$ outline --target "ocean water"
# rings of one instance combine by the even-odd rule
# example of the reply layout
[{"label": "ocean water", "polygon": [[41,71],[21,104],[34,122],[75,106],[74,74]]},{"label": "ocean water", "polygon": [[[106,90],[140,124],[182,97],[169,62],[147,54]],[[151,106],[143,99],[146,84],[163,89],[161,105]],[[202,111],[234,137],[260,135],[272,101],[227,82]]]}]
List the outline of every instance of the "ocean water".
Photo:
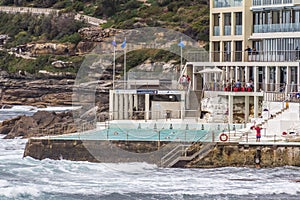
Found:
[{"label": "ocean water", "polygon": [[77,162],[65,160],[54,160],[46,159],[41,161],[27,157],[23,158],[23,152],[27,140],[23,139],[17,139],[3,140],[3,134],[0,138],[0,200],[22,200],[26,199],[51,200],[100,199],[115,200],[119,199],[146,200],[151,200],[160,199],[164,200],[179,199],[186,199],[190,200],[199,199],[233,200],[238,199],[248,200],[257,199],[265,200],[282,199],[292,200],[299,199],[300,193],[300,183],[295,181],[300,179],[300,167],[285,167],[268,169],[236,168],[231,167],[210,169],[175,169],[160,168],[156,166],[145,163],[122,163],[118,164],[104,163]]},{"label": "ocean water", "polygon": [[13,117],[26,115],[27,116],[32,116],[35,112],[40,111],[56,111],[54,112],[68,111],[73,110],[79,108],[77,107],[50,107],[52,106],[45,108],[39,108],[31,106],[28,106],[16,105],[10,108],[6,108],[4,105],[1,109],[0,107],[0,122],[8,119],[12,119]]}]

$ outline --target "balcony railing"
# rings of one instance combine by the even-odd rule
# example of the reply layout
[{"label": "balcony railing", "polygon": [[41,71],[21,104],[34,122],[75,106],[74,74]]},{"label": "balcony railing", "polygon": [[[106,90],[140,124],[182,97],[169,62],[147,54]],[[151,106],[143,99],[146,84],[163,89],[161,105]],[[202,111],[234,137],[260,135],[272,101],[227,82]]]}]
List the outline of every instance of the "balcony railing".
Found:
[{"label": "balcony railing", "polygon": [[261,33],[278,32],[299,32],[300,30],[300,23],[289,23],[285,24],[270,24],[258,25],[254,25],[254,33]]},{"label": "balcony railing", "polygon": [[209,53],[206,51],[189,51],[185,57],[188,62],[208,62],[209,60]]},{"label": "balcony railing", "polygon": [[[234,51],[230,52],[226,51],[218,51],[210,52],[211,56],[213,62],[221,62],[219,61],[228,62],[235,62],[242,61],[243,56],[243,52],[244,52],[244,61],[247,62],[271,62],[269,61],[278,62],[296,61],[300,60],[300,50],[288,50],[284,51],[276,50],[274,51],[257,51],[249,52],[245,51]],[[233,53],[234,57],[231,57]],[[219,56],[222,55],[221,57]]]},{"label": "balcony railing", "polygon": [[[300,88],[300,85],[294,84],[290,84],[280,83],[276,84],[274,83],[270,83],[258,82],[257,84],[253,83],[251,84],[243,82],[240,82],[240,85],[238,86],[233,82],[234,83],[225,82],[225,80],[220,80],[215,82],[211,81],[212,82],[208,81],[204,84],[204,90],[209,91],[215,91],[236,92],[263,92],[261,91],[267,92],[291,94],[291,98],[298,97],[296,98],[300,99],[300,92],[298,92]],[[228,79],[233,79],[234,81],[235,76]],[[249,76],[249,80],[251,79]],[[256,87],[253,86],[256,85]]]},{"label": "balcony railing", "polygon": [[235,31],[235,35],[242,35],[242,25],[236,25]]},{"label": "balcony railing", "polygon": [[299,60],[300,52],[299,50],[292,50],[282,51],[278,50],[276,51],[264,51],[246,52],[246,59],[247,57],[248,61],[265,62],[269,61],[278,62],[295,61]]},{"label": "balcony railing", "polygon": [[224,29],[224,35],[231,35],[231,26],[225,26]]},{"label": "balcony railing", "polygon": [[243,0],[214,0],[214,4],[213,7],[215,8],[230,7],[241,7],[243,4]]},{"label": "balcony railing", "polygon": [[218,26],[214,26],[214,36],[220,36],[220,27]]},{"label": "balcony railing", "polygon": [[253,6],[260,6],[273,5],[288,4],[292,4],[294,0],[253,0],[252,3]]}]

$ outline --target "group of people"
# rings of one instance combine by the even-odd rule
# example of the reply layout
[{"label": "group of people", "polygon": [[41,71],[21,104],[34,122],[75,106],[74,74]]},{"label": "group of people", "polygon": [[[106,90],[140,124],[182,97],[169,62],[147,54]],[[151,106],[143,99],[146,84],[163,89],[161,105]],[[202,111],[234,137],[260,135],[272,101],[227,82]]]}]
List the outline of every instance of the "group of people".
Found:
[{"label": "group of people", "polygon": [[180,79],[180,84],[182,85],[184,89],[187,89],[188,86],[190,81],[190,77],[187,75],[183,75]]},{"label": "group of people", "polygon": [[253,85],[253,81],[251,80],[244,85],[243,86],[241,82],[239,81],[241,80],[237,80],[236,83],[234,80],[231,82],[230,83],[228,79],[224,85],[224,91],[232,91],[236,92],[241,91],[249,91],[247,92],[253,91],[254,87]]}]

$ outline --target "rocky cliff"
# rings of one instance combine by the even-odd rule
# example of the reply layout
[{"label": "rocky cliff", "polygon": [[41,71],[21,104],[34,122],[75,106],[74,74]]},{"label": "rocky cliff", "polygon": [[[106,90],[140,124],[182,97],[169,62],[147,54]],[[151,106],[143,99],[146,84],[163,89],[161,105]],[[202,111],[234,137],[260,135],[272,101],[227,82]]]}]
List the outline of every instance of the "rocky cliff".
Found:
[{"label": "rocky cliff", "polygon": [[29,105],[41,107],[50,106],[68,106],[72,105],[72,98],[71,100],[73,89],[74,79],[66,78],[59,79],[47,78],[28,78],[17,76],[14,78],[0,78],[0,89],[1,87],[0,96],[1,102],[0,107],[7,104],[12,105]]}]

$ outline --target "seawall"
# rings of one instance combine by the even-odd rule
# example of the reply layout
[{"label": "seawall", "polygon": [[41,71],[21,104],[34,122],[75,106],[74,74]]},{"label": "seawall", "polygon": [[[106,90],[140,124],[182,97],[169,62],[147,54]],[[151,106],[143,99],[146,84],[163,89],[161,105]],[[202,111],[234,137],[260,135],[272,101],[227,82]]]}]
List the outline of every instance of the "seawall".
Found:
[{"label": "seawall", "polygon": [[[29,156],[40,160],[45,158],[56,159],[65,159],[75,161],[105,162],[107,163],[111,162],[115,163],[122,162],[145,162],[160,165],[162,157],[181,143],[169,142],[159,142],[155,141],[151,142],[139,141],[122,141],[76,140],[54,140],[35,138],[28,140],[24,153],[24,157]],[[229,143],[216,143],[205,156],[201,156],[201,154],[190,161],[177,162],[176,167],[195,168],[233,167],[266,167],[295,166],[300,166],[300,143],[272,144],[255,143],[251,144]],[[202,142],[195,145],[201,148]]]},{"label": "seawall", "polygon": [[228,143],[218,143],[210,152],[207,156],[193,160],[192,162],[186,164],[185,167],[199,168],[214,167],[261,167],[266,168],[270,167],[293,166],[300,166],[300,144],[280,144],[254,143],[250,144]]}]

